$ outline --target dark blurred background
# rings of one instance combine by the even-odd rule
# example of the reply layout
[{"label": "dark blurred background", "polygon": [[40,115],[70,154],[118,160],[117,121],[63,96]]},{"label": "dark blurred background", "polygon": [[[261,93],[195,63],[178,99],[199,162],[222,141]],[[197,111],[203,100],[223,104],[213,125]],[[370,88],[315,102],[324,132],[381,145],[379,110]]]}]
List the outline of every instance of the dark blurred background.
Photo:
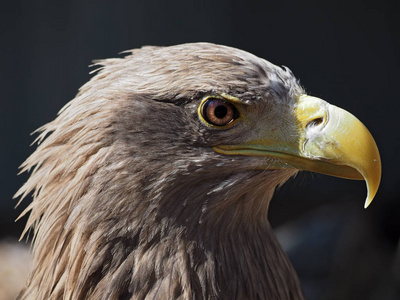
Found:
[{"label": "dark blurred background", "polygon": [[380,149],[383,171],[381,186],[373,203],[367,210],[362,209],[367,191],[363,182],[350,181],[303,172],[280,189],[275,196],[270,212],[270,220],[298,272],[308,299],[399,299],[400,251],[398,247],[400,229],[399,174],[400,163],[397,156],[400,151],[399,67],[400,42],[398,1],[337,1],[331,4],[323,4],[319,1],[240,1],[216,0],[196,1],[110,1],[102,0],[28,1],[16,0],[3,3],[0,12],[1,55],[0,160],[0,239],[16,240],[22,231],[26,219],[13,222],[30,201],[24,201],[16,210],[13,195],[27,178],[26,173],[17,177],[18,167],[33,150],[31,132],[54,118],[61,107],[75,96],[79,87],[90,78],[88,66],[92,59],[115,57],[121,51],[148,45],[170,45],[189,42],[205,41],[228,45],[249,51],[278,65],[288,66],[310,94],[324,99],[353,113],[369,128]]}]

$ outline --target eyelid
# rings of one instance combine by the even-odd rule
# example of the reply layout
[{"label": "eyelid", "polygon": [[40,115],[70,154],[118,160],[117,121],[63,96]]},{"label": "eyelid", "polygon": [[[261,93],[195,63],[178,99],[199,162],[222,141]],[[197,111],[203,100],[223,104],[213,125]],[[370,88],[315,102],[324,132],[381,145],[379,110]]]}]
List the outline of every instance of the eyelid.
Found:
[{"label": "eyelid", "polygon": [[218,93],[216,94],[210,94],[204,97],[201,101],[200,105],[201,107],[204,103],[206,101],[211,98],[213,98],[223,100],[229,103],[235,104],[246,105],[250,105],[249,103],[241,101],[239,98],[223,93]]},{"label": "eyelid", "polygon": [[227,100],[229,102],[237,103],[238,104],[245,105],[249,106],[250,104],[249,102],[243,101],[238,98],[225,93],[219,93],[218,95],[223,97],[218,99]]}]

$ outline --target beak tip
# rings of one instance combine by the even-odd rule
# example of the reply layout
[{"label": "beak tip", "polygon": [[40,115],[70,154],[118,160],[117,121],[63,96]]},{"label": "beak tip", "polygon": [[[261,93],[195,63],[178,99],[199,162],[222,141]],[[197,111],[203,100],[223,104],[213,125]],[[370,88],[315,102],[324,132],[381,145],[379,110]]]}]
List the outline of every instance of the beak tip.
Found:
[{"label": "beak tip", "polygon": [[364,207],[364,209],[368,208],[368,207],[371,203],[374,197],[375,196],[371,197],[369,196],[371,195],[368,195],[365,202]]}]

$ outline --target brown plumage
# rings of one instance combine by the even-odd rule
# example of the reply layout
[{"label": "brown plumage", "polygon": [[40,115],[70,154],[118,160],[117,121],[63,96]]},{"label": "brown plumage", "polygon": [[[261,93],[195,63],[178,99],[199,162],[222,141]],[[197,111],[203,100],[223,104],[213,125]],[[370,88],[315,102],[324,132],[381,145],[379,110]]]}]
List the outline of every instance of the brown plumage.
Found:
[{"label": "brown plumage", "polygon": [[[17,194],[23,198],[33,191],[33,201],[25,211],[30,213],[26,229],[34,228],[33,262],[29,279],[19,299],[302,299],[302,292],[294,270],[278,243],[267,220],[268,206],[275,188],[297,173],[295,168],[265,168],[276,158],[244,155],[226,155],[215,152],[211,147],[221,144],[234,144],[244,139],[248,140],[257,136],[257,124],[261,119],[277,129],[289,122],[280,116],[282,109],[294,107],[299,95],[305,94],[289,70],[280,68],[243,51],[213,44],[201,43],[164,47],[146,47],[132,51],[125,57],[96,62],[100,67],[97,73],[61,111],[55,120],[39,129],[38,148],[23,165],[23,171],[33,169],[30,178]],[[198,106],[207,94],[241,100],[240,117],[247,128],[234,124],[222,129],[207,125],[199,116]],[[243,118],[247,112],[251,117]]]}]

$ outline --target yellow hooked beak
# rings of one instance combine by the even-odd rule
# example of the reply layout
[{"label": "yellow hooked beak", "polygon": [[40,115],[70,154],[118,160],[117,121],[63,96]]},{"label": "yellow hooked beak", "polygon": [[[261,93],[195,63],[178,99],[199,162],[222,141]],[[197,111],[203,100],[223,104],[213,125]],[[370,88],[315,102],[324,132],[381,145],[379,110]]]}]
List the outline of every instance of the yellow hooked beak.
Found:
[{"label": "yellow hooked beak", "polygon": [[301,170],[311,171],[348,179],[365,180],[368,192],[365,204],[365,208],[371,203],[379,187],[381,175],[381,164],[379,152],[375,142],[369,131],[356,117],[344,110],[328,103],[318,98],[303,95],[300,96],[296,105],[289,113],[288,118],[291,126],[282,126],[272,131],[269,126],[261,130],[262,134],[254,139],[238,145],[220,145],[212,147],[216,152],[227,155],[241,155],[266,156],[274,158],[271,168],[295,168]]}]

